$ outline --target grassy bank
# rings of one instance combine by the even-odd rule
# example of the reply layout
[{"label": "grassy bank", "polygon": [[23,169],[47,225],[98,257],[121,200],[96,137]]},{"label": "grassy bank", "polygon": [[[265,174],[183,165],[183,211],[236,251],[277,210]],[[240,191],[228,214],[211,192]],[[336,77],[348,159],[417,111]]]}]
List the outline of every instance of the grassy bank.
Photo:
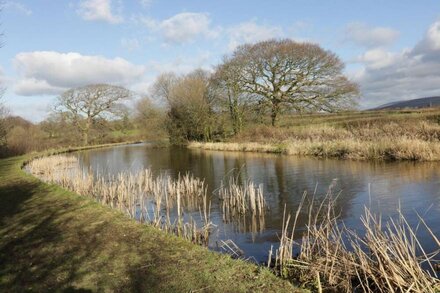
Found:
[{"label": "grassy bank", "polygon": [[421,110],[384,112],[362,112],[321,115],[286,116],[282,118],[278,127],[271,127],[260,124],[250,125],[240,134],[220,143],[190,143],[189,147],[216,150],[268,152],[285,154],[360,160],[402,160],[425,161],[440,161],[440,109]]},{"label": "grassy bank", "polygon": [[21,166],[28,156],[23,156],[0,160],[0,291],[14,292],[31,291],[81,291],[164,292],[225,292],[250,291],[275,292],[292,291],[293,287],[288,283],[276,277],[269,271],[245,262],[232,260],[227,256],[211,252],[204,248],[160,231],[152,227],[134,222],[115,210],[102,206],[89,199],[64,190],[58,186],[45,184],[21,170]]}]

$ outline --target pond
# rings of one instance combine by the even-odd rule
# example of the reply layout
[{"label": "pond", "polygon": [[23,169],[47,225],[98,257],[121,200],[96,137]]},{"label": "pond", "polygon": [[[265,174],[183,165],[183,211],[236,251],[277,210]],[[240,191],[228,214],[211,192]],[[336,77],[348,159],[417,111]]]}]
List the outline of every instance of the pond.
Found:
[{"label": "pond", "polygon": [[[271,245],[277,246],[282,225],[284,206],[288,212],[294,214],[305,191],[312,197],[313,193],[318,200],[324,196],[330,187],[337,196],[337,206],[341,213],[340,217],[348,227],[358,230],[362,233],[360,218],[364,211],[364,206],[369,206],[374,213],[382,214],[383,220],[396,215],[399,207],[412,225],[418,224],[417,214],[421,214],[436,236],[440,235],[440,164],[433,162],[428,163],[400,162],[370,162],[348,161],[256,153],[209,151],[176,147],[164,148],[155,148],[148,144],[136,144],[102,149],[87,150],[77,153],[82,166],[96,173],[115,174],[124,171],[135,172],[149,167],[155,174],[165,173],[172,177],[189,172],[195,176],[204,179],[208,187],[212,205],[211,220],[216,226],[210,239],[210,249],[217,249],[217,241],[232,239],[244,252],[246,257],[250,257],[259,262],[266,261]],[[257,184],[263,184],[264,196],[269,208],[263,222],[256,223],[224,222],[219,200],[215,192],[223,179],[232,174],[239,175],[242,180],[250,179]],[[428,252],[438,248],[426,231],[421,229],[419,237]],[[307,219],[305,214],[301,214],[299,221],[299,228],[304,227]]]}]

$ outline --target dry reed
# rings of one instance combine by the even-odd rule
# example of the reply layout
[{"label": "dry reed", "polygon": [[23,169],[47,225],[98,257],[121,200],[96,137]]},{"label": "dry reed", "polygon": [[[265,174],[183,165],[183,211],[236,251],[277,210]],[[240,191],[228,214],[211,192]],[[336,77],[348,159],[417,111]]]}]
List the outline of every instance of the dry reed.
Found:
[{"label": "dry reed", "polygon": [[267,209],[263,193],[263,185],[256,186],[253,182],[249,180],[244,183],[246,184],[238,184],[236,179],[232,177],[226,185],[222,180],[219,190],[218,189],[219,197],[222,202],[222,206],[223,214],[227,216],[234,216],[239,214],[243,215],[249,213],[253,216],[258,216],[263,217],[266,207]]},{"label": "dry reed", "polygon": [[[384,224],[379,216],[374,216],[367,207],[361,220],[366,231],[362,236],[345,226],[336,212],[336,198],[329,192],[319,205],[313,197],[310,204],[305,210],[308,214],[308,221],[300,242],[295,242],[296,224],[299,214],[303,212],[306,195],[303,196],[301,203],[296,213],[292,229],[290,233],[288,229],[291,218],[285,211],[279,247],[276,251],[275,266],[283,276],[291,278],[301,283],[307,283],[316,289],[322,286],[326,289],[349,292],[361,290],[363,292],[440,292],[440,282],[436,277],[433,257],[440,252],[440,243],[438,238],[426,225],[421,217],[418,227],[424,226],[429,232],[439,249],[430,253],[426,253],[417,237],[417,230],[410,226],[403,214],[399,211],[397,219],[391,218]],[[300,248],[298,257],[293,256],[294,246]],[[272,248],[268,255],[273,254]],[[422,268],[423,263],[428,269]]]},{"label": "dry reed", "polygon": [[219,198],[221,201],[221,206],[224,222],[228,223],[232,222],[239,232],[251,232],[254,238],[256,233],[264,231],[265,225],[265,214],[268,208],[264,197],[262,184],[258,185],[258,186],[248,179],[242,184],[238,184],[238,179],[231,177],[226,181],[222,181],[220,186],[217,191]]},{"label": "dry reed", "polygon": [[385,138],[375,141],[364,141],[357,139],[349,139],[316,141],[310,140],[295,140],[291,139],[275,143],[267,143],[245,142],[241,143],[231,142],[210,143],[192,142],[189,145],[190,148],[199,148],[208,150],[229,151],[259,152],[266,153],[280,153],[290,155],[308,156],[360,160],[371,160],[394,161],[400,160],[421,161],[440,161],[440,146],[439,142],[425,141],[418,139],[410,139],[403,137],[393,139],[389,138]]},{"label": "dry reed", "polygon": [[189,147],[216,150],[281,153],[285,154],[360,160],[397,160],[436,161],[440,160],[440,112],[437,108],[435,111],[429,111],[409,113],[398,113],[392,114],[381,112],[344,114],[338,115],[315,115],[295,116],[286,116],[287,120],[278,127],[273,127],[262,125],[251,125],[238,135],[229,139],[229,142],[211,143],[190,142]]},{"label": "dry reed", "polygon": [[[188,174],[183,176],[179,175],[177,179],[173,180],[168,176],[161,175],[154,178],[151,170],[147,169],[134,174],[129,172],[122,172],[115,176],[105,177],[98,174],[95,178],[91,172],[82,169],[77,158],[73,156],[57,155],[35,159],[26,166],[30,172],[45,182],[54,183],[83,196],[89,196],[103,204],[119,210],[138,221],[148,223],[165,231],[172,233],[199,244],[208,244],[210,231],[213,225],[210,220],[210,211],[211,205],[207,195],[207,188],[203,181]],[[192,215],[197,215],[198,221]]]}]

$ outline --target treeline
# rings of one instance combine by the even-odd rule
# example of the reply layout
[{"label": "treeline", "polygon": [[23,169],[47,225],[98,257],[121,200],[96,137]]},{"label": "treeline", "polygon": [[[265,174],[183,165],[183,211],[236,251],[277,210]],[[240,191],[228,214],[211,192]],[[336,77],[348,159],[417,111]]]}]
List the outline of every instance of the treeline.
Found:
[{"label": "treeline", "polygon": [[[299,43],[286,39],[284,40],[272,40],[239,46],[232,54],[225,56],[221,63],[209,71],[198,69],[186,74],[166,73],[158,76],[147,95],[138,99],[134,93],[122,87],[104,84],[95,84],[69,90],[59,96],[48,118],[36,125],[18,117],[10,117],[3,107],[0,113],[0,156],[15,155],[51,147],[94,144],[132,140],[162,140],[167,139],[172,143],[181,144],[190,141],[218,141],[240,133],[247,123],[267,123],[275,127],[280,115],[287,113],[332,112],[354,108],[355,100],[359,93],[357,85],[347,79],[343,73],[344,64],[334,53],[322,49],[319,45],[308,43]],[[135,107],[129,106],[132,100],[137,100]]]},{"label": "treeline", "polygon": [[280,115],[284,113],[333,112],[350,109],[356,107],[356,98],[359,94],[358,86],[346,78],[343,73],[344,64],[334,53],[322,49],[319,45],[308,43],[298,43],[288,39],[284,40],[273,40],[239,46],[231,55],[225,57],[222,63],[215,67],[213,73],[199,69],[184,75],[169,73],[163,74],[157,78],[150,93],[151,99],[164,101],[164,105],[155,108],[151,102],[142,102],[150,106],[150,111],[157,113],[163,111],[163,122],[155,125],[164,125],[171,141],[178,143],[189,141],[203,141],[220,140],[230,135],[238,134],[247,122],[256,122],[265,123],[267,116],[271,125],[275,126]]},{"label": "treeline", "polygon": [[[56,114],[52,114],[42,122],[34,123],[18,116],[4,116],[0,120],[0,158],[10,156],[19,155],[34,151],[39,151],[51,148],[74,146],[82,145],[82,138],[81,134],[71,122]],[[136,127],[131,121],[116,120],[118,121],[110,121],[100,120],[92,128],[90,132],[90,144],[99,144],[117,142],[142,140],[142,137],[136,133]]]}]

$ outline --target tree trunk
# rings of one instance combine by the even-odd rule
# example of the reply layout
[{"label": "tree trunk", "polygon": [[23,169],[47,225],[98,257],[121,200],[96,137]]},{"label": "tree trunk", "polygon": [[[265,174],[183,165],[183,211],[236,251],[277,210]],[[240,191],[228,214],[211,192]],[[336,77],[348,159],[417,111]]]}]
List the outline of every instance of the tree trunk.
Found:
[{"label": "tree trunk", "polygon": [[90,127],[92,122],[90,118],[87,118],[85,127],[83,131],[83,145],[86,146],[89,144],[89,135]]},{"label": "tree trunk", "polygon": [[274,126],[275,126],[277,117],[279,110],[279,101],[272,101],[271,116],[271,125]]},{"label": "tree trunk", "polygon": [[242,121],[239,109],[238,100],[238,98],[234,95],[236,94],[229,93],[228,95],[229,109],[232,122],[233,131],[234,135],[238,134],[241,130],[242,125]]},{"label": "tree trunk", "polygon": [[84,131],[83,134],[83,145],[86,146],[88,145],[88,131]]}]

